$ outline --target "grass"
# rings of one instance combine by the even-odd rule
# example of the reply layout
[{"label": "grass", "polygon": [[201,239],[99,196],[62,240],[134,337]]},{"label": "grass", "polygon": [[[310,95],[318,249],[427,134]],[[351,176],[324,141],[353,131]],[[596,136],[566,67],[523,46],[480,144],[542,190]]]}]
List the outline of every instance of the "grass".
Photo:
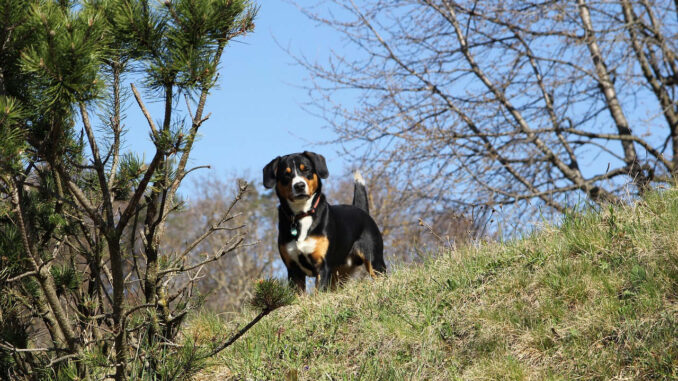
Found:
[{"label": "grass", "polygon": [[[526,239],[502,244],[483,244],[446,252],[419,265],[398,268],[380,280],[349,283],[341,291],[301,297],[294,305],[277,310],[213,360],[197,379],[377,380],[406,379],[446,380],[451,379],[678,379],[678,189],[654,193],[631,206],[567,216],[559,227],[546,227]],[[245,313],[227,324],[206,315],[195,320],[186,333],[208,331],[224,334],[244,325],[252,316]]]}]

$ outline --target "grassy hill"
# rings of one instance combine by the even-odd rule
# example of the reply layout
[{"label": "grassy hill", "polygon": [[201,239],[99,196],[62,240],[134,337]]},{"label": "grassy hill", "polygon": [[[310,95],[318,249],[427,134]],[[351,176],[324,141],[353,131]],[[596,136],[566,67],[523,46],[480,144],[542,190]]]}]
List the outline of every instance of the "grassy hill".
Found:
[{"label": "grassy hill", "polygon": [[[358,379],[591,379],[665,379],[678,377],[678,189],[657,192],[629,207],[611,208],[578,216],[568,216],[559,227],[548,227],[524,240],[501,244],[489,244],[449,251],[420,265],[396,269],[384,279],[351,283],[339,292],[304,296],[293,305],[275,311],[233,345],[219,355],[197,379]],[[252,317],[246,314],[227,324],[205,315],[196,320],[187,334],[199,339],[215,333],[229,333]]]}]

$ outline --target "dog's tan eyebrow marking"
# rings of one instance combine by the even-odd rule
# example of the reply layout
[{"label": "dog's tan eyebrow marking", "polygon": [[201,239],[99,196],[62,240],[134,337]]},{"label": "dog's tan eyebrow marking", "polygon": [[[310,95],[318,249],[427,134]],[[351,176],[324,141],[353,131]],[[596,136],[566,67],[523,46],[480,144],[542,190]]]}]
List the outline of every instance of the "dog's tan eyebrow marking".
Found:
[{"label": "dog's tan eyebrow marking", "polygon": [[291,168],[289,167],[287,167],[285,171],[287,173],[291,173]]},{"label": "dog's tan eyebrow marking", "polygon": [[305,167],[302,163],[299,167],[299,169],[303,171],[305,168]]}]

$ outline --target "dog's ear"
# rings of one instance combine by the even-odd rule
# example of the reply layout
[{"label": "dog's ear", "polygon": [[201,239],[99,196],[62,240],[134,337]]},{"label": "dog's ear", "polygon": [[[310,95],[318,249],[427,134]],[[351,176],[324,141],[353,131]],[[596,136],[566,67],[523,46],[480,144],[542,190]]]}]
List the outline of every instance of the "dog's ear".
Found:
[{"label": "dog's ear", "polygon": [[280,155],[266,165],[263,169],[263,183],[265,188],[269,189],[274,187],[276,183],[276,173],[278,168],[278,164],[280,160]]},{"label": "dog's ear", "polygon": [[327,168],[325,159],[322,155],[307,151],[304,151],[303,154],[310,159],[314,167],[316,172],[321,179],[325,179],[330,175]]}]

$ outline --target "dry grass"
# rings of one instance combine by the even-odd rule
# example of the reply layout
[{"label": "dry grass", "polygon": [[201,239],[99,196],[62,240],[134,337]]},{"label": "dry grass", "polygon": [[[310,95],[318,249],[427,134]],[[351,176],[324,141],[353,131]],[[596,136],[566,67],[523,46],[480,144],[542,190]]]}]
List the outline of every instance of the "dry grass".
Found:
[{"label": "dry grass", "polygon": [[[567,216],[559,227],[548,227],[526,239],[510,243],[479,245],[448,252],[420,265],[398,269],[380,280],[355,282],[338,292],[302,297],[297,303],[274,312],[231,347],[224,351],[198,379],[302,379],[306,380],[381,379],[673,379],[678,375],[678,193],[675,188],[651,195],[632,206]],[[216,322],[212,316],[195,319],[193,327],[207,325],[215,332],[232,332],[250,317],[246,314],[229,323]]]}]

